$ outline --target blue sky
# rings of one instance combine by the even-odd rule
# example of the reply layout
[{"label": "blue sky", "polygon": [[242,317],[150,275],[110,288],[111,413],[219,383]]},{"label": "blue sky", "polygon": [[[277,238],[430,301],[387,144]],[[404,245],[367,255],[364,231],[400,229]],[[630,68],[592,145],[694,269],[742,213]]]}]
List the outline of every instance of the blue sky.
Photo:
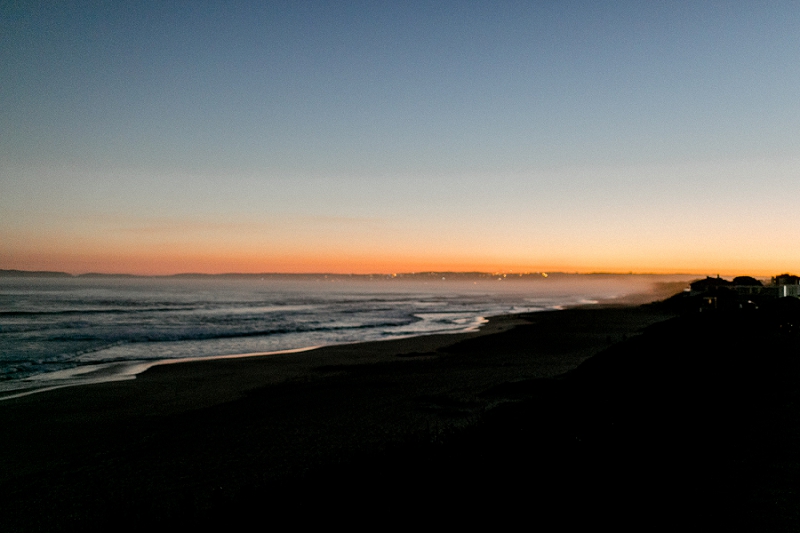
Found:
[{"label": "blue sky", "polygon": [[449,2],[264,2],[112,2],[64,3],[6,2],[0,9],[0,221],[0,268],[49,268],[76,271],[383,271],[399,269],[541,269],[651,271],[768,271],[800,268],[800,252],[786,251],[784,244],[800,237],[793,197],[800,180],[800,6],[791,2]]}]

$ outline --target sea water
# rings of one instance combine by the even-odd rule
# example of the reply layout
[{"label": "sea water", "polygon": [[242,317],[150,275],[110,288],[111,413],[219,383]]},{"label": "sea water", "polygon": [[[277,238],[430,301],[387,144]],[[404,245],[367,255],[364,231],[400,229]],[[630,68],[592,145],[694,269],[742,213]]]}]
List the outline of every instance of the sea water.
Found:
[{"label": "sea water", "polygon": [[489,316],[552,309],[614,297],[643,288],[641,283],[510,280],[503,277],[473,280],[416,279],[322,277],[276,277],[240,279],[210,278],[0,278],[0,393],[36,387],[129,377],[154,362],[228,355],[266,353],[325,345],[388,339],[432,333],[467,331],[479,327]]}]

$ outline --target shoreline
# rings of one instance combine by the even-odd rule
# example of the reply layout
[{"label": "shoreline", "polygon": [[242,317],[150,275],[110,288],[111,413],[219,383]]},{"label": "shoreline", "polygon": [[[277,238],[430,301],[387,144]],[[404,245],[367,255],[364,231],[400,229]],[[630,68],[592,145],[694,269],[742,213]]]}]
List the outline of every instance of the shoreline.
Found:
[{"label": "shoreline", "polygon": [[455,329],[450,331],[428,332],[382,339],[375,341],[356,341],[349,343],[309,346],[262,352],[213,355],[194,358],[180,358],[92,364],[30,376],[16,381],[23,386],[0,390],[0,403],[8,400],[65,388],[86,386],[118,381],[135,380],[140,375],[153,367],[162,365],[254,357],[267,357],[308,351],[349,344],[360,344],[364,342],[387,342],[434,335],[458,335],[479,332],[488,326],[491,320],[543,312],[551,312],[579,308],[601,308],[637,305],[654,301],[661,294],[654,291],[650,293],[628,294],[621,297],[607,300],[596,300],[565,306],[560,305],[535,311],[526,311],[493,316],[477,316],[475,322],[463,329]]},{"label": "shoreline", "polygon": [[800,305],[765,307],[757,312],[677,313],[674,301],[652,306],[585,308],[498,317],[483,334],[441,335],[327,347],[289,356],[238,358],[154,366],[135,380],[61,389],[0,402],[0,423],[9,438],[0,439],[0,509],[7,531],[90,531],[151,528],[244,529],[267,513],[275,520],[318,526],[338,521],[372,526],[387,517],[413,525],[432,518],[448,524],[532,520],[546,530],[581,529],[607,523],[622,531],[661,530],[797,531],[800,525],[796,488],[800,482],[800,357]]},{"label": "shoreline", "polygon": [[[139,375],[153,367],[163,365],[191,363],[229,359],[240,359],[254,357],[268,357],[299,353],[332,347],[377,342],[385,342],[437,335],[459,335],[479,332],[492,318],[513,316],[514,312],[494,317],[475,317],[475,323],[463,329],[454,329],[450,331],[436,331],[399,336],[371,341],[357,341],[334,344],[316,345],[264,352],[226,354],[197,357],[187,357],[163,359],[147,361],[139,360],[127,362],[116,362],[84,365],[68,369],[30,376],[19,381],[31,385],[13,389],[0,390],[0,402],[7,400],[64,388],[93,385],[103,383],[135,379]],[[74,378],[75,376],[85,376],[89,379]],[[561,310],[558,307],[544,311]],[[35,382],[43,382],[38,387]]]},{"label": "shoreline", "polygon": [[[86,365],[27,377],[19,381],[30,385],[12,389],[0,390],[0,402],[8,400],[65,388],[86,386],[119,381],[134,380],[143,373],[156,366],[233,359],[241,359],[255,357],[269,357],[299,353],[333,347],[378,342],[387,342],[431,336],[444,335],[460,335],[480,332],[493,319],[531,313],[528,311],[519,313],[510,313],[488,317],[477,316],[473,324],[463,329],[456,329],[445,331],[437,331],[406,335],[370,341],[358,341],[334,344],[316,345],[264,352],[226,354],[197,357],[184,357],[146,361],[116,362]],[[550,311],[563,310],[560,306],[550,309],[544,309],[541,311]],[[86,376],[83,380],[74,376]],[[64,374],[64,378],[56,376]],[[35,383],[41,382],[42,386]]]},{"label": "shoreline", "polygon": [[0,501],[0,513],[13,517],[8,530],[49,530],[69,516],[75,529],[100,528],[125,516],[133,524],[199,520],[214,512],[220,486],[237,501],[262,493],[300,484],[311,472],[400,450],[412,443],[432,442],[475,425],[497,407],[519,401],[516,383],[556,379],[615,343],[639,334],[643,328],[673,315],[650,307],[589,307],[494,317],[478,332],[432,335],[325,347],[288,356],[229,358],[153,366],[133,380],[64,388],[0,402],[0,423],[13,437],[0,441],[0,489],[8,496]]},{"label": "shoreline", "polygon": [[[118,381],[133,380],[139,375],[155,366],[227,359],[235,359],[253,357],[262,357],[304,352],[325,347],[323,346],[310,346],[301,348],[263,352],[220,355],[192,358],[184,358],[164,359],[149,361],[138,361],[95,364],[59,371],[31,376],[20,381],[40,381],[54,384],[7,390],[0,391],[0,402],[8,400],[64,388],[85,386]],[[73,376],[90,375],[88,379],[59,383],[60,377],[52,377],[56,374],[64,374],[66,380]],[[114,367],[119,367],[118,371],[108,371]],[[104,377],[90,377],[97,374]]]}]

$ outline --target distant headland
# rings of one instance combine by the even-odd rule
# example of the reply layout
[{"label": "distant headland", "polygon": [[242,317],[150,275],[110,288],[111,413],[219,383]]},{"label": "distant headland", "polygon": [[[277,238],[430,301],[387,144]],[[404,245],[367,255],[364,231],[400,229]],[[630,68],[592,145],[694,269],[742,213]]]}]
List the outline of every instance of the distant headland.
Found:
[{"label": "distant headland", "polygon": [[678,273],[672,274],[597,272],[590,273],[537,271],[533,272],[485,272],[431,271],[396,273],[349,274],[335,273],[285,273],[275,272],[253,273],[183,273],[159,275],[145,275],[118,273],[90,273],[74,274],[58,271],[35,271],[11,269],[0,269],[0,277],[59,278],[158,278],[181,279],[259,279],[263,278],[278,279],[356,279],[369,280],[386,279],[471,281],[476,280],[532,280],[573,278],[577,277],[594,279],[628,277],[659,277],[679,277],[689,279],[699,275],[691,273]]}]

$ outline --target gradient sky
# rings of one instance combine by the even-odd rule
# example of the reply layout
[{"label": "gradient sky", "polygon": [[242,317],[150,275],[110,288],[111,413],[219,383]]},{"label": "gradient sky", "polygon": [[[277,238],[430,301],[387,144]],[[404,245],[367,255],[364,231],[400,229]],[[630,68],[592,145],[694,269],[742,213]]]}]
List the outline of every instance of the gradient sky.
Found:
[{"label": "gradient sky", "polygon": [[767,275],[800,268],[800,6],[795,2],[373,2],[46,2],[0,1],[0,268],[142,273],[211,272],[384,272],[430,270],[680,272]]}]

